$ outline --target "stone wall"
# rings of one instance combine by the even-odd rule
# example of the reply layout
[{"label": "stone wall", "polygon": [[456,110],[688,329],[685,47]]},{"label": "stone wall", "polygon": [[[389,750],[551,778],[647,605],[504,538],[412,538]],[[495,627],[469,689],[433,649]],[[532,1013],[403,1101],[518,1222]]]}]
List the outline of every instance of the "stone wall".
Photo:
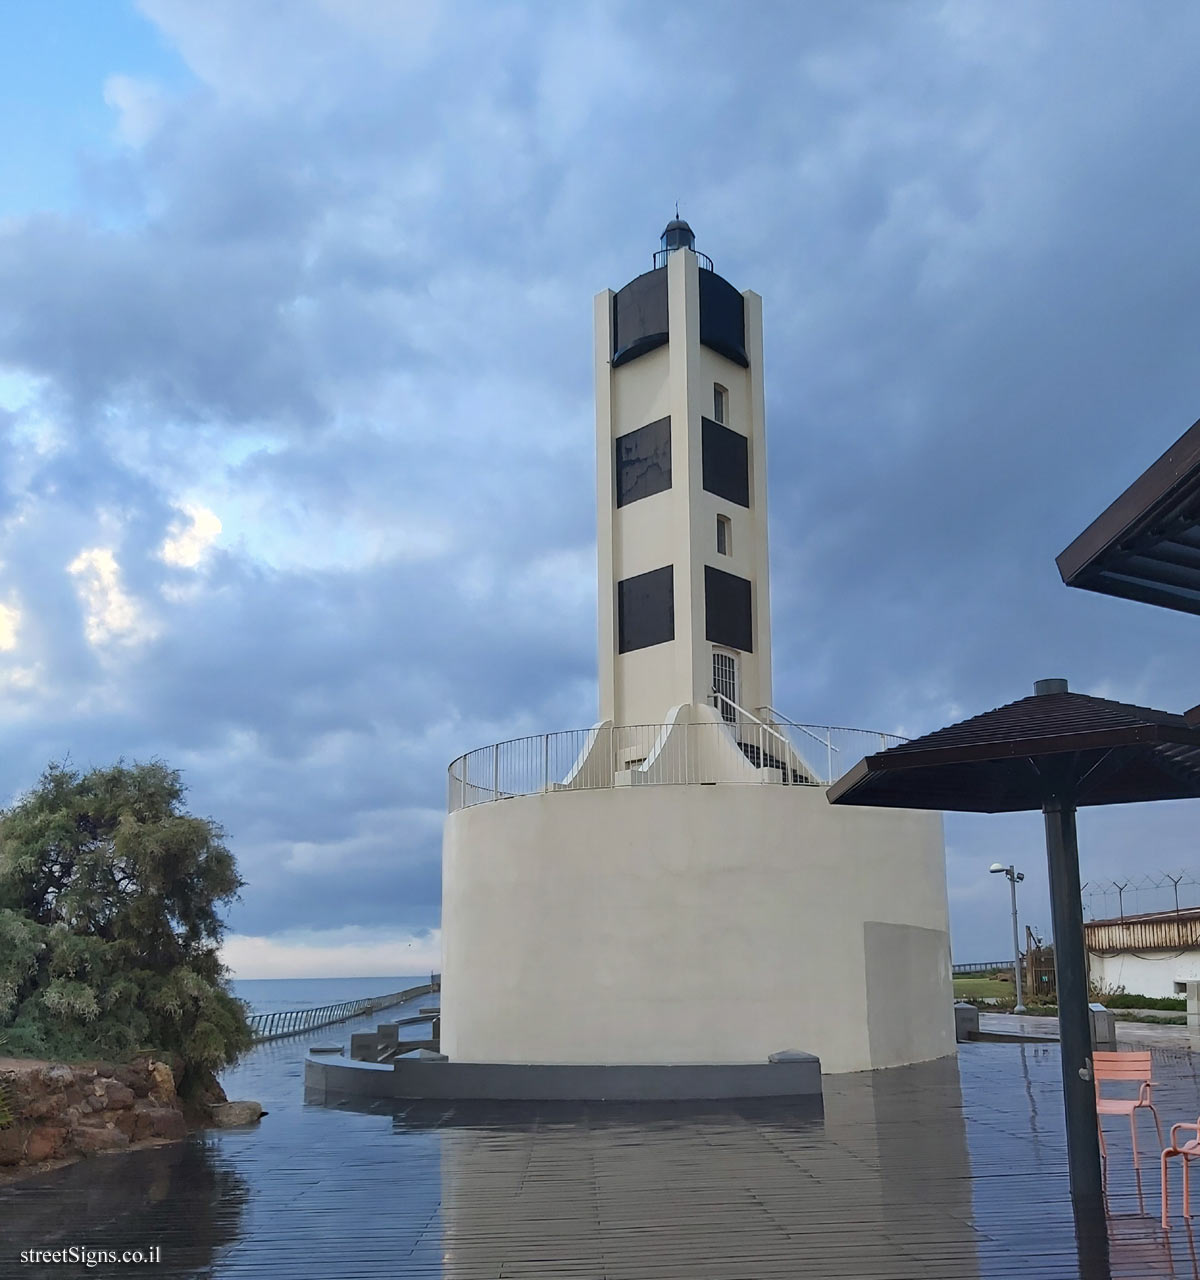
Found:
[{"label": "stone wall", "polygon": [[7,1100],[14,1123],[0,1130],[0,1167],[30,1165],[124,1149],[144,1141],[181,1139],[186,1135],[187,1128],[169,1065],[146,1058],[121,1066],[102,1063],[58,1064],[0,1058],[0,1089]]}]

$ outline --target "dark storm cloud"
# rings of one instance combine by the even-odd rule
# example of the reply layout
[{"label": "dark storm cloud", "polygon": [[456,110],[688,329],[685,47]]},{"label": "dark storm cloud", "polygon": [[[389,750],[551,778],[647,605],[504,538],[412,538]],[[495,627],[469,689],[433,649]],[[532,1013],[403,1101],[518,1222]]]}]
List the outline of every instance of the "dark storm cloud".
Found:
[{"label": "dark storm cloud", "polygon": [[[39,213],[0,226],[0,370],[26,378],[11,422],[0,417],[0,600],[20,601],[19,647],[0,654],[0,694],[9,730],[2,789],[27,786],[48,757],[161,756],[185,769],[195,805],[227,825],[249,883],[232,923],[247,934],[359,924],[421,930],[436,923],[438,822],[449,758],[494,739],[590,723],[595,709],[591,296],[642,271],[676,197],[723,275],[765,295],[776,703],[795,717],[916,733],[1024,694],[1035,677],[1066,673],[1077,687],[1173,707],[1198,702],[1189,620],[1063,590],[1052,557],[1195,417],[1197,167],[1192,12],[1063,5],[526,6],[518,8],[318,3],[288,5],[286,54],[274,5],[151,0],[143,8],[195,71],[195,85],[174,95],[125,81],[108,87],[125,143],[84,158],[79,208],[70,216]],[[1037,910],[1035,820],[949,821],[949,870],[959,948],[1004,949],[1004,925],[984,870],[993,857],[1026,857]],[[1165,864],[1191,857],[1187,821],[1170,805],[1136,821],[1088,819],[1093,868],[1120,870],[1146,830]],[[76,556],[110,548],[133,614],[103,643],[90,642]],[[215,511],[225,532],[196,563],[166,563],[161,550],[188,502]]]}]

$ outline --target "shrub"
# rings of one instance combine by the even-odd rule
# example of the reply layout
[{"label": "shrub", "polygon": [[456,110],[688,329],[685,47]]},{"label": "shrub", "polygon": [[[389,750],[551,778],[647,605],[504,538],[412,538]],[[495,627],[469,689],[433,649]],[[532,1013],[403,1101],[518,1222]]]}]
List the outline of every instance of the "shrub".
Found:
[{"label": "shrub", "polygon": [[0,816],[0,1030],[7,1052],[32,1056],[123,1059],[146,1047],[178,1060],[181,1068],[180,1090],[187,1097],[206,1091],[218,1070],[232,1062],[252,1041],[243,1005],[233,997],[217,952],[224,928],[218,909],[235,898],[242,883],[218,825],[184,812],[180,774],[157,762],[78,773],[62,765],[51,765],[35,788]]},{"label": "shrub", "polygon": [[1151,997],[1121,992],[1107,995],[1101,995],[1098,1000],[1110,1009],[1129,1009],[1138,1008],[1186,1012],[1186,999],[1182,997]]}]

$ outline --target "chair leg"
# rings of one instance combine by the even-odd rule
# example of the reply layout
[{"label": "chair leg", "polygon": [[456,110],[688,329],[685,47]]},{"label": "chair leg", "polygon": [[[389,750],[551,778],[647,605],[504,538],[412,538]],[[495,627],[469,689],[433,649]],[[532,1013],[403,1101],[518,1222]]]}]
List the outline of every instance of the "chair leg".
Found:
[{"label": "chair leg", "polygon": [[1155,1122],[1160,1149],[1163,1145],[1161,1124],[1156,1109],[1152,1104],[1148,1104],[1146,1108],[1150,1110]]},{"label": "chair leg", "polygon": [[1131,1136],[1133,1155],[1133,1162],[1135,1170],[1139,1168],[1139,1155],[1136,1137],[1135,1111],[1130,1111]]},{"label": "chair leg", "polygon": [[1169,1150],[1164,1149],[1161,1156],[1161,1194],[1162,1226],[1164,1231],[1169,1230],[1168,1213],[1168,1168]]},{"label": "chair leg", "polygon": [[1183,1212],[1185,1218],[1190,1218],[1190,1180],[1189,1176],[1190,1162],[1190,1157],[1184,1152],[1182,1161],[1184,1182],[1183,1193]]}]

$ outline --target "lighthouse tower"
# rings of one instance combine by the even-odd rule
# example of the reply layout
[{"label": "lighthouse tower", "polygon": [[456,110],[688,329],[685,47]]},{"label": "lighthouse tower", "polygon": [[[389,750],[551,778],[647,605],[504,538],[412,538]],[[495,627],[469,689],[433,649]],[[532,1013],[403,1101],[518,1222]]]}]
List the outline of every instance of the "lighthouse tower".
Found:
[{"label": "lighthouse tower", "polygon": [[772,703],[761,300],[755,292],[740,292],[714,272],[712,261],[697,252],[689,224],[676,218],[666,225],[653,268],[615,293],[607,289],[595,299],[595,367],[598,477],[599,677],[601,719],[618,725],[661,724],[669,708],[682,704],[714,704],[728,722],[744,708],[762,714]]},{"label": "lighthouse tower", "polygon": [[794,1088],[795,1050],[818,1057],[826,1073],[889,1067],[955,1052],[943,839],[939,814],[830,806],[826,785],[882,743],[880,735],[795,724],[772,710],[761,301],[718,276],[683,220],[668,222],[651,269],[595,301],[600,717],[592,726],[481,746],[451,763],[443,851],[441,1052],[494,1097],[513,1089],[554,1089],[531,1096],[685,1096],[739,1096]]}]

